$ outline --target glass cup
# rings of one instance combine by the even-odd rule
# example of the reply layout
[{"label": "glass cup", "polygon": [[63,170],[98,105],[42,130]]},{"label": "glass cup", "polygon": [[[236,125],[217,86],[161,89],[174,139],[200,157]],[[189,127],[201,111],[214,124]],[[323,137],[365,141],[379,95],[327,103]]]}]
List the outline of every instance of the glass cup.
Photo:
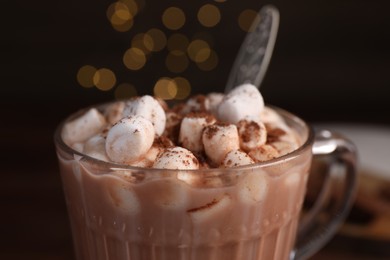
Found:
[{"label": "glass cup", "polygon": [[[304,259],[309,257],[325,244],[337,230],[347,214],[352,202],[356,184],[356,154],[354,146],[347,140],[328,131],[321,131],[316,136],[310,127],[299,118],[281,109],[274,108],[284,119],[289,126],[296,130],[303,142],[300,148],[291,153],[269,161],[235,168],[198,170],[165,170],[133,167],[100,161],[75,151],[65,144],[61,137],[62,128],[65,123],[86,111],[81,111],[71,116],[60,125],[55,134],[55,141],[74,242],[75,253],[78,260],[98,260],[102,259],[129,260],[249,260]],[[329,171],[316,202],[304,218],[300,218],[313,154],[328,157]],[[332,197],[332,208],[324,203]],[[335,165],[339,166],[336,174],[330,169]],[[332,187],[336,187],[337,196],[332,196]]]}]

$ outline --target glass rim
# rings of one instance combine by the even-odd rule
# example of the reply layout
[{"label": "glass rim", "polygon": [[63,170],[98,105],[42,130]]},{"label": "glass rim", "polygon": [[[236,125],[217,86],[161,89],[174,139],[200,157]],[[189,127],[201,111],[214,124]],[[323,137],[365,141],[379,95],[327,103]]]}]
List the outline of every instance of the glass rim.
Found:
[{"label": "glass rim", "polygon": [[307,131],[307,138],[299,147],[293,151],[282,156],[265,161],[251,164],[228,168],[189,169],[172,169],[150,168],[141,167],[122,164],[100,160],[78,151],[70,147],[63,141],[61,133],[64,125],[72,118],[91,108],[96,108],[98,109],[114,102],[108,102],[90,106],[73,113],[60,122],[55,131],[54,136],[54,142],[57,148],[72,156],[76,155],[81,157],[85,161],[106,169],[109,169],[113,171],[117,171],[121,170],[125,171],[142,172],[159,172],[163,171],[167,173],[171,172],[172,173],[184,172],[191,173],[197,173],[201,172],[203,174],[221,172],[225,173],[230,172],[245,171],[260,168],[264,168],[273,166],[290,161],[297,157],[307,149],[309,149],[310,145],[314,142],[314,129],[302,119],[294,114],[276,106],[268,105],[266,106],[277,111],[284,119],[288,119],[304,127]]}]

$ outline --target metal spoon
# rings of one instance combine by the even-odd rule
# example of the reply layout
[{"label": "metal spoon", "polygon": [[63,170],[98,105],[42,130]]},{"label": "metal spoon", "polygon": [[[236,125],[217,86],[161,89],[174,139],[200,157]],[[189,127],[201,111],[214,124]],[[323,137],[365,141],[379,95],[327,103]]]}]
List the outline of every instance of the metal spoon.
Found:
[{"label": "metal spoon", "polygon": [[245,83],[251,83],[259,88],[262,82],[268,67],[272,54],[279,26],[279,12],[277,8],[271,5],[263,6],[258,13],[260,19],[255,19],[251,26],[250,30],[241,46],[229,76],[227,84],[225,88],[225,93],[229,92],[230,90],[239,85]]}]

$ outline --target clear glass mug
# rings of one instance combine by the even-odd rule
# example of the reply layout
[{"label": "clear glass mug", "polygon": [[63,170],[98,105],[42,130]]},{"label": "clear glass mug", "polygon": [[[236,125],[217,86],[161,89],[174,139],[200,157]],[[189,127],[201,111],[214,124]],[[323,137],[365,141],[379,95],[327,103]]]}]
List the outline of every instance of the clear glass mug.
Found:
[{"label": "clear glass mug", "polygon": [[[59,126],[55,134],[55,141],[60,168],[72,231],[76,256],[78,260],[94,259],[139,260],[220,260],[249,260],[306,259],[321,248],[333,235],[346,216],[353,200],[356,183],[356,153],[354,145],[345,139],[326,131],[319,132],[316,136],[310,127],[301,119],[281,109],[274,108],[285,120],[288,125],[294,128],[304,141],[302,146],[294,152],[270,161],[235,168],[181,171],[138,168],[99,161],[76,151],[67,146],[60,137],[64,123],[82,114],[84,110],[72,115]],[[343,167],[343,171],[333,174],[331,168],[316,203],[304,218],[300,218],[313,154],[328,157],[329,166],[337,165]],[[332,199],[332,208],[325,203],[332,195],[332,187],[337,187],[338,196]]]}]

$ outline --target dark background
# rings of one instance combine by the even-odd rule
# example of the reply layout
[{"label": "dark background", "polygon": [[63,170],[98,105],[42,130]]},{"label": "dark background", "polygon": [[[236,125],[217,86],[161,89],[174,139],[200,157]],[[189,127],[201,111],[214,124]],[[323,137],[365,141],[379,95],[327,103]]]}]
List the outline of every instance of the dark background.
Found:
[{"label": "dark background", "polygon": [[154,1],[148,0],[133,29],[126,33],[120,33],[113,30],[106,17],[106,8],[114,1],[104,0],[65,1],[4,1],[0,47],[0,66],[1,72],[0,103],[1,119],[0,134],[1,158],[2,166],[0,172],[3,178],[0,187],[1,212],[0,217],[0,259],[71,259],[71,240],[52,138],[55,127],[64,117],[82,107],[114,99],[113,91],[103,92],[95,88],[87,89],[78,85],[76,75],[79,68],[86,64],[113,69],[120,82],[132,81],[140,94],[151,93],[155,82],[162,76],[176,76],[164,68],[161,54],[156,56],[152,64],[137,72],[131,72],[124,67],[121,60],[124,51],[129,47],[131,37],[152,27],[163,28],[160,17],[163,10],[170,5],[180,6],[189,14],[186,26],[179,32],[190,34],[206,30],[193,18],[196,9],[205,3],[213,3],[221,9],[222,20],[216,27],[208,30],[215,38],[214,48],[219,52],[219,66],[213,72],[201,72],[193,65],[181,75],[189,79],[193,87],[192,93],[223,91],[231,65],[245,34],[237,25],[238,14],[244,9],[251,8],[257,10],[266,3],[273,3],[281,12],[281,23],[273,58],[261,90],[266,102],[294,112],[310,122],[351,122],[390,126],[390,21],[388,0],[305,0],[245,1],[231,0],[221,3],[211,1]]}]

